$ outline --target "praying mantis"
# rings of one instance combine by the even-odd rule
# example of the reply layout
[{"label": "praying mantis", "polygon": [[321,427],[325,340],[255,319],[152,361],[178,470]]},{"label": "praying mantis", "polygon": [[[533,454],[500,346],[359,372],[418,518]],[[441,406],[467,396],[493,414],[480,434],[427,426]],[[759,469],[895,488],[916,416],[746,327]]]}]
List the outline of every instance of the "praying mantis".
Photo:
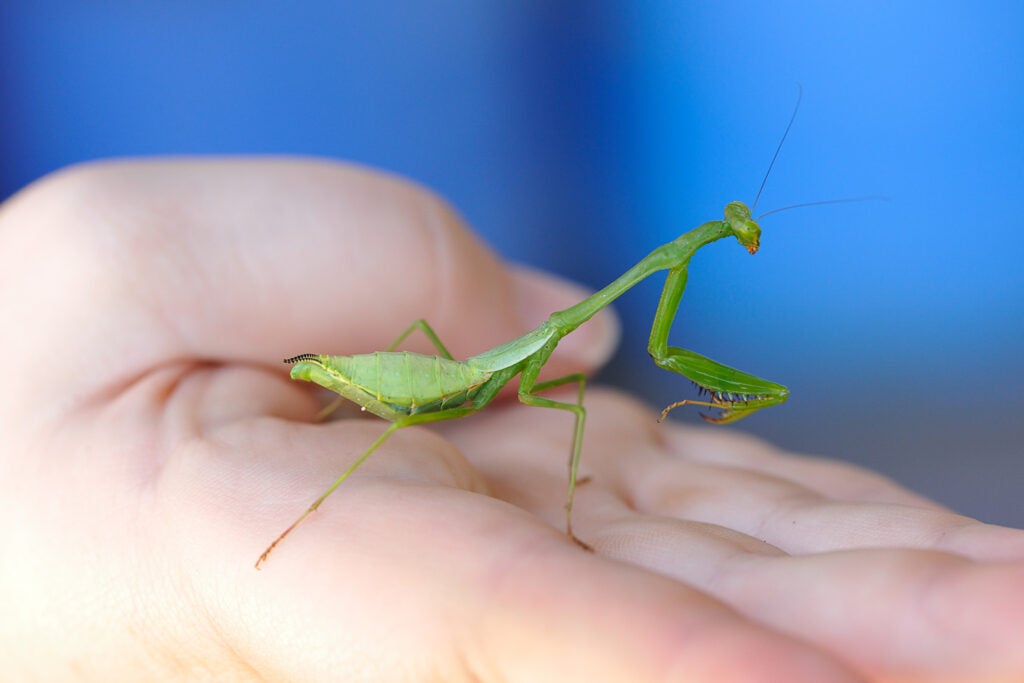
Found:
[{"label": "praying mantis", "polygon": [[[684,399],[663,409],[659,423],[676,407],[694,405],[715,409],[715,415],[701,415],[711,423],[731,423],[762,409],[784,403],[790,394],[786,387],[727,366],[691,351],[668,345],[668,337],[687,282],[689,261],[699,249],[725,237],[734,237],[751,255],[759,251],[761,228],[746,204],[735,200],[724,207],[724,219],[709,221],[658,247],[608,285],[573,306],[553,313],[533,331],[462,361],[454,359],[426,320],[415,321],[385,351],[351,356],[334,356],[305,353],[284,360],[292,365],[290,378],[315,383],[340,395],[334,405],[345,399],[392,423],[263,553],[254,565],[258,570],[277,545],[323,503],[357,468],[395,432],[406,427],[466,417],[485,408],[514,377],[519,376],[518,400],[525,405],[569,411],[575,416],[568,470],[568,494],[564,508],[566,535],[586,550],[590,547],[574,535],[572,528],[572,511],[580,461],[586,413],[583,403],[585,378],[582,372],[538,382],[541,370],[560,341],[638,283],[659,271],[668,271],[649,335],[648,352],[656,365],[690,379],[704,399]],[[434,356],[395,350],[411,333],[419,328],[439,352]],[[576,401],[566,403],[539,395],[549,389],[576,384]],[[799,108],[799,99],[755,199],[756,204]]]}]

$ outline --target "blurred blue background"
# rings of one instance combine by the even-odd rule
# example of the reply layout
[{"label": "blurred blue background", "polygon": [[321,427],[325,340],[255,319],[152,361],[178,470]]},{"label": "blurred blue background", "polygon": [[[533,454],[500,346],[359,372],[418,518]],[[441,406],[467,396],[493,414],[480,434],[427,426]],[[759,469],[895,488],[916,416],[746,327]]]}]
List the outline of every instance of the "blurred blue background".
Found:
[{"label": "blurred blue background", "polygon": [[[1024,397],[1024,268],[1020,263],[1024,169],[1024,4],[1017,2],[583,2],[530,3],[453,0],[426,3],[98,2],[6,0],[0,9],[2,196],[65,164],[100,157],[181,153],[304,153],[356,160],[408,176],[444,194],[503,256],[552,270],[596,287],[614,278],[653,247],[720,213],[729,200],[752,201],[802,85],[804,104],[758,207],[759,212],[798,202],[878,194],[891,200],[799,209],[765,218],[761,253],[752,258],[731,242],[715,245],[697,255],[672,342],[791,386],[791,402],[737,424],[792,449],[865,463],[970,515],[1024,527]],[[657,407],[691,394],[687,384],[650,364],[644,348],[661,280],[631,291],[618,305],[625,327],[624,347],[603,378],[628,387]]]}]

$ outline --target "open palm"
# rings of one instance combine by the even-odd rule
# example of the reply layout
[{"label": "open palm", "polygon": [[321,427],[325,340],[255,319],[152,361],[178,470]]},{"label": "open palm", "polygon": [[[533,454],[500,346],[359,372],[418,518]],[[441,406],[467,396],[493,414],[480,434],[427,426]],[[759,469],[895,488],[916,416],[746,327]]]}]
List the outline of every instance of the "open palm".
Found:
[{"label": "open palm", "polygon": [[[594,554],[576,547],[561,531],[571,415],[500,402],[466,420],[398,432],[255,572],[255,557],[385,428],[383,421],[355,417],[317,425],[320,397],[289,379],[277,359],[309,350],[343,354],[381,349],[414,318],[427,317],[456,357],[465,357],[521,333],[582,293],[543,275],[510,270],[484,249],[438,200],[406,183],[351,167],[295,159],[127,162],[76,167],[35,184],[0,209],[0,312],[8,325],[2,351],[10,366],[0,400],[0,650],[11,679],[187,680],[202,677],[280,680],[684,681],[1011,680],[1023,678],[1024,533],[964,519],[873,474],[840,463],[785,454],[728,430],[655,424],[656,413],[620,393],[594,388],[587,393],[588,422],[574,524]],[[551,360],[551,376],[596,368],[614,346],[614,323],[601,315],[562,343]]]}]

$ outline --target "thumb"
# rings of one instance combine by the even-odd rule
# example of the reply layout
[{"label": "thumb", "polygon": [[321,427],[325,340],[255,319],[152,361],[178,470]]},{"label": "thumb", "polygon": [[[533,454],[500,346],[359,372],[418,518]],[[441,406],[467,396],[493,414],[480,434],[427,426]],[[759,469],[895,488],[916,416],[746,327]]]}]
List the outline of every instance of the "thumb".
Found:
[{"label": "thumb", "polygon": [[[0,215],[0,314],[26,333],[2,339],[3,355],[30,364],[34,372],[8,394],[26,399],[27,392],[56,389],[82,398],[100,394],[162,364],[190,359],[267,364],[301,352],[347,354],[382,350],[413,320],[426,317],[456,358],[465,358],[525,332],[552,312],[575,303],[586,293],[548,276],[510,269],[472,235],[442,200],[410,183],[359,167],[306,159],[122,160],[73,167],[36,183],[5,204]],[[615,321],[606,316],[569,337],[551,361],[558,371],[588,369],[605,360],[615,342]]]}]

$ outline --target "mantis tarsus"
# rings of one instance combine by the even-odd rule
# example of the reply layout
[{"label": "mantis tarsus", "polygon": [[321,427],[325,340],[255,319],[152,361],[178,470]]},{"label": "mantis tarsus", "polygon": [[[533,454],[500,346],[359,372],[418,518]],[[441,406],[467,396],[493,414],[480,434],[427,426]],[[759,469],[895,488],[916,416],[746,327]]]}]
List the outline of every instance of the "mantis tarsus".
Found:
[{"label": "mantis tarsus", "polygon": [[[585,377],[580,373],[540,382],[538,376],[559,341],[642,280],[660,271],[668,271],[651,330],[647,351],[658,366],[685,376],[697,386],[704,400],[687,399],[669,405],[662,413],[659,422],[673,409],[686,404],[715,408],[718,416],[702,415],[709,422],[728,423],[787,400],[788,388],[729,367],[686,349],[668,346],[668,336],[686,285],[688,262],[700,248],[731,235],[752,255],[758,250],[761,229],[747,205],[737,200],[726,205],[723,220],[709,221],[660,246],[607,286],[566,310],[554,312],[533,331],[463,361],[454,360],[426,320],[415,321],[386,351],[350,356],[303,354],[283,361],[293,364],[290,377],[319,384],[392,423],[263,553],[255,564],[257,570],[281,541],[304,520],[379,447],[399,428],[464,417],[485,408],[509,381],[520,375],[518,397],[523,404],[569,411],[575,415],[565,516],[566,534],[580,546],[590,548],[573,534],[571,519],[586,413],[583,403]],[[394,350],[410,333],[419,328],[437,348],[437,357]],[[539,396],[545,390],[576,383],[578,397],[573,404]],[[768,169],[769,173],[796,114],[795,109]]]}]

